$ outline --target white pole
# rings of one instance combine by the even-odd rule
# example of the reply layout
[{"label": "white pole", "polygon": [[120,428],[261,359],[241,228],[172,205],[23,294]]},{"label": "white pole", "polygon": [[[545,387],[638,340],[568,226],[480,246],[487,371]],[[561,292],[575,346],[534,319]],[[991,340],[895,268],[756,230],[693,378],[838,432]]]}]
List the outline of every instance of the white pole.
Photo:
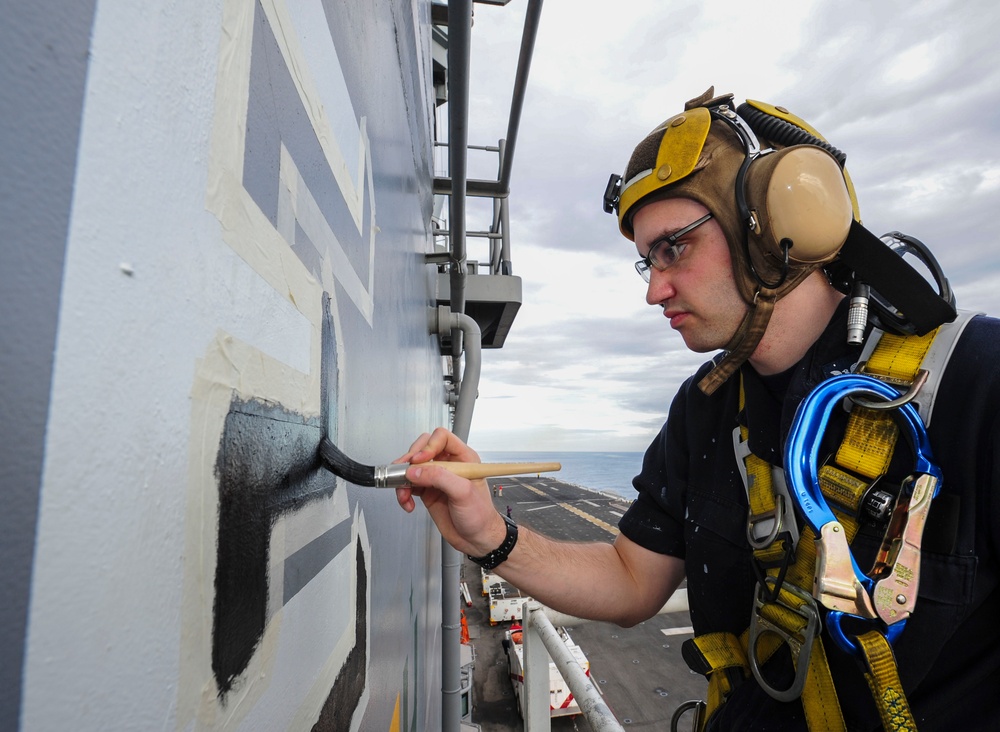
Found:
[{"label": "white pole", "polygon": [[[533,601],[525,603],[523,614],[525,630],[524,651],[524,685],[526,696],[525,730],[529,732],[547,731],[551,729],[550,715],[548,662],[550,655],[594,732],[625,732],[588,676],[569,650],[539,604]],[[539,717],[544,711],[544,720]]]}]

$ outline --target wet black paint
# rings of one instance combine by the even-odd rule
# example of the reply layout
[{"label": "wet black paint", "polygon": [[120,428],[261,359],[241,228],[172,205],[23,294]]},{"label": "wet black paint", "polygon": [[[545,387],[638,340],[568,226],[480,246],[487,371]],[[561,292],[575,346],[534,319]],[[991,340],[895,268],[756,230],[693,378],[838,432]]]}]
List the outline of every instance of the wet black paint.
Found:
[{"label": "wet black paint", "polygon": [[356,643],[349,653],[322,708],[319,718],[313,728],[313,732],[337,732],[350,729],[352,718],[360,702],[366,683],[367,653],[367,576],[365,566],[363,548],[357,543],[356,560],[357,588],[356,593]]},{"label": "wet black paint", "polygon": [[262,401],[234,399],[226,419],[216,467],[219,484],[219,516],[213,635],[212,664],[221,695],[229,692],[234,681],[246,668],[263,633],[267,613],[269,549],[271,530],[277,517],[332,494],[336,484],[334,476],[320,466],[316,450],[322,434],[319,419],[306,419],[279,406]]},{"label": "wet black paint", "polygon": [[[321,417],[308,419],[279,405],[261,400],[233,399],[223,427],[216,467],[219,489],[219,517],[212,643],[212,665],[221,698],[225,695],[248,665],[263,634],[267,618],[269,553],[271,529],[279,515],[306,507],[311,502],[331,496],[336,487],[336,477],[321,465],[317,448],[324,433],[336,438],[337,378],[336,340],[330,310],[330,296],[324,293],[321,341]],[[286,583],[281,593],[285,603],[303,587],[351,540],[348,522],[332,528],[293,557],[286,559]],[[354,672],[364,686],[364,666]]]}]

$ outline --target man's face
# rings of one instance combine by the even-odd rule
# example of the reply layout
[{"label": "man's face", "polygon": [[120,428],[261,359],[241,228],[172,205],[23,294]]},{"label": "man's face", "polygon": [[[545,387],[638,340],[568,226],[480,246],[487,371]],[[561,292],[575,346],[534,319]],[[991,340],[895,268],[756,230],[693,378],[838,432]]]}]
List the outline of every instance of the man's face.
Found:
[{"label": "man's face", "polygon": [[[663,271],[652,268],[645,301],[661,307],[672,328],[679,332],[690,350],[697,352],[708,352],[721,349],[729,342],[749,308],[739,295],[733,276],[730,253],[722,229],[714,218],[677,240],[683,249],[675,263]],[[687,226],[709,212],[703,205],[691,199],[677,198],[647,203],[634,214],[633,221],[636,248],[641,257],[647,256],[651,247],[663,238]]]}]

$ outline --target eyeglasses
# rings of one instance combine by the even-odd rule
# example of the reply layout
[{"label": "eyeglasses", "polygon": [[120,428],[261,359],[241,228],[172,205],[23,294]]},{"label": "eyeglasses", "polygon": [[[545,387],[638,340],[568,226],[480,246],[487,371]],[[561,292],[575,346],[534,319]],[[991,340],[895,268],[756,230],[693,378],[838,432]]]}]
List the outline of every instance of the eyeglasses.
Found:
[{"label": "eyeglasses", "polygon": [[709,213],[677,231],[655,242],[650,249],[648,255],[635,263],[636,270],[646,283],[650,282],[650,268],[654,268],[659,271],[663,271],[674,265],[688,245],[677,241],[712,218],[713,214]]}]

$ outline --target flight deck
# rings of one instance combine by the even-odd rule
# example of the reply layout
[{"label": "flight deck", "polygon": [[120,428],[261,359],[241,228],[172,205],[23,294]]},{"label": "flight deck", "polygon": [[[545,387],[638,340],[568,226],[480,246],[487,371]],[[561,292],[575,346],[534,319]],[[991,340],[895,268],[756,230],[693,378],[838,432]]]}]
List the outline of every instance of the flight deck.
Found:
[{"label": "flight deck", "polygon": [[[681,656],[680,645],[692,635],[687,612],[659,615],[630,629],[604,622],[587,622],[568,629],[589,660],[592,677],[610,709],[627,730],[666,730],[676,708],[688,700],[705,698],[706,679],[690,671]],[[557,540],[613,542],[618,533],[617,522],[628,507],[628,500],[610,494],[600,493],[542,475],[489,479],[493,502],[498,511],[510,514],[517,523]],[[483,596],[480,568],[465,558],[461,578],[470,591],[471,607],[464,607],[475,655],[472,721],[484,732],[507,732],[523,729],[501,641],[511,622],[491,624],[489,597]],[[592,730],[582,715],[552,719],[552,730]],[[690,728],[690,714],[682,722],[682,729]]]}]

